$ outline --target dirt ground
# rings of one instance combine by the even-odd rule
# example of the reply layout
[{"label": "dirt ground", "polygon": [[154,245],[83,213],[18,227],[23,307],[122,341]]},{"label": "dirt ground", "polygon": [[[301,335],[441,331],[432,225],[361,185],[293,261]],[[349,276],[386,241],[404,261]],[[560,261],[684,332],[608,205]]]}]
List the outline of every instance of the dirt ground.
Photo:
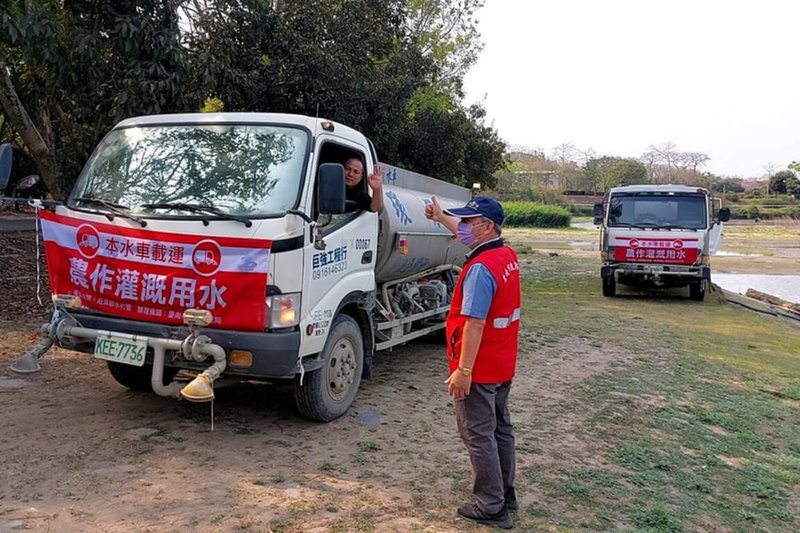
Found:
[{"label": "dirt ground", "polygon": [[[374,378],[364,383],[348,415],[328,424],[311,423],[297,414],[286,386],[248,383],[218,390],[215,404],[194,404],[126,390],[110,377],[103,362],[83,354],[53,348],[42,359],[42,372],[18,376],[7,366],[37,341],[33,334],[44,319],[46,307],[37,305],[34,233],[0,234],[0,421],[0,533],[24,529],[50,532],[113,531],[325,531],[482,531],[456,516],[455,507],[470,499],[468,459],[456,432],[451,403],[445,390],[446,364],[441,345],[418,343],[376,357]],[[539,454],[518,454],[519,471],[545,459],[556,464],[592,463],[596,455],[590,444],[569,438],[570,417],[543,426],[540,416],[566,399],[572,385],[632,355],[589,345],[585,340],[573,339],[521,354],[511,401],[514,421],[530,442],[518,442],[518,447],[536,444]],[[544,496],[533,491],[519,494],[522,511],[532,506]],[[49,292],[43,276],[40,292],[45,301]]]},{"label": "dirt ground", "polygon": [[[0,533],[23,529],[40,531],[468,531],[477,528],[456,517],[455,506],[469,500],[469,467],[466,453],[458,438],[450,401],[443,382],[447,372],[441,345],[417,343],[377,357],[374,378],[364,383],[348,415],[328,424],[311,423],[298,415],[286,386],[248,383],[218,390],[215,405],[190,403],[127,390],[112,380],[103,361],[74,352],[52,348],[41,360],[42,371],[21,376],[10,371],[8,366],[36,341],[35,331],[45,318],[46,308],[35,303],[35,237],[33,233],[0,234],[3,266],[0,285],[3,313],[0,322],[0,458]],[[621,354],[602,352],[576,341],[551,347],[521,357],[514,404],[524,405],[514,411],[517,424],[535,426],[535,412],[562,399],[570,385],[602,370]],[[553,459],[591,457],[583,444],[563,442],[542,454]],[[536,493],[519,494],[522,507],[537,500]],[[46,301],[49,287],[42,277],[41,294]]]}]

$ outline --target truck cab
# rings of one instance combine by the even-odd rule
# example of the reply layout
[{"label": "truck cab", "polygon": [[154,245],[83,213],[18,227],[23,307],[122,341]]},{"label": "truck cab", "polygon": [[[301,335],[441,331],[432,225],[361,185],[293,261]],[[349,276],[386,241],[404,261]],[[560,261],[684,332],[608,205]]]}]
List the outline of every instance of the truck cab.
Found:
[{"label": "truck cab", "polygon": [[610,297],[615,296],[618,283],[631,286],[660,287],[689,286],[689,296],[695,300],[703,300],[711,276],[710,257],[722,245],[722,223],[730,219],[730,210],[719,208],[718,200],[714,199],[707,189],[680,185],[637,185],[612,188],[595,207],[595,224],[600,226],[601,274],[603,294]]}]

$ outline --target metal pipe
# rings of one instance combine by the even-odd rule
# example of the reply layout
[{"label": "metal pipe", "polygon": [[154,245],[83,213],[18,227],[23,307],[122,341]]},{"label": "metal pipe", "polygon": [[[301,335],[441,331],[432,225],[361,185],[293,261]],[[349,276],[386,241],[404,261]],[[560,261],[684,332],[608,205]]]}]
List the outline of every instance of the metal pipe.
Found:
[{"label": "metal pipe", "polygon": [[41,368],[38,361],[41,357],[54,343],[54,338],[46,337],[35,346],[26,352],[25,354],[10,365],[10,369],[17,373],[31,373],[38,372]]},{"label": "metal pipe", "polygon": [[212,381],[219,377],[226,367],[226,355],[224,350],[221,346],[212,343],[210,338],[204,335],[200,335],[195,340],[192,347],[192,351],[193,355],[198,354],[209,355],[214,359],[214,363],[201,374],[211,379]]},{"label": "metal pipe", "polygon": [[[179,398],[183,385],[181,382],[173,381],[167,385],[163,385],[163,371],[165,359],[165,347],[160,343],[153,343],[154,354],[153,367],[151,378],[151,385],[154,392],[160,396]],[[148,345],[151,340],[157,341],[162,339],[148,339]]]},{"label": "metal pipe", "polygon": [[[118,333],[113,334],[134,339],[144,339],[154,352],[151,386],[156,394],[167,397],[178,397],[183,396],[190,400],[189,391],[194,391],[199,383],[204,383],[210,390],[212,382],[219,377],[226,367],[226,355],[224,349],[217,344],[212,343],[210,338],[204,335],[196,336],[192,342],[191,354],[193,359],[201,361],[209,356],[214,359],[214,363],[186,386],[179,382],[174,381],[167,385],[163,385],[163,372],[166,355],[166,350],[181,351],[189,344],[193,336],[183,340],[155,338]],[[95,339],[100,335],[108,334],[111,332],[75,326],[63,320],[48,329],[61,340],[65,337],[75,337],[89,339]],[[214,392],[210,392],[212,399]],[[193,399],[197,401],[205,400]]]},{"label": "metal pipe", "polygon": [[[201,402],[210,401],[214,399],[213,383],[226,367],[226,358],[224,350],[218,345],[211,343],[211,339],[204,335],[198,335],[192,341],[191,354],[191,358],[200,361],[204,360],[210,354],[214,360],[213,364],[195,378],[180,391],[180,395],[184,398],[190,401]],[[188,339],[184,346],[188,345]]]}]

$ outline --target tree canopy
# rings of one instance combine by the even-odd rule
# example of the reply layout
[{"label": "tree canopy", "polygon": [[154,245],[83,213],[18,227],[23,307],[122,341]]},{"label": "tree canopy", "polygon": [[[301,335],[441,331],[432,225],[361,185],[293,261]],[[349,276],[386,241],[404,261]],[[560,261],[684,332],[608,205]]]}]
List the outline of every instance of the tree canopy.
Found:
[{"label": "tree canopy", "polygon": [[630,159],[607,156],[591,159],[584,166],[585,173],[595,185],[597,192],[605,192],[609,189],[616,186],[640,184],[647,182],[647,170],[644,164],[634,159]]},{"label": "tree canopy", "polygon": [[780,194],[790,194],[796,197],[800,197],[800,180],[792,170],[784,170],[776,173],[770,177],[768,186],[771,193]]},{"label": "tree canopy", "polygon": [[680,183],[690,183],[697,180],[700,175],[700,170],[710,159],[707,154],[679,150],[677,146],[669,141],[658,147],[651,145],[649,150],[642,155],[640,159],[646,166],[648,181],[653,184]]},{"label": "tree canopy", "polygon": [[7,0],[0,8],[0,140],[12,140],[32,157],[52,194],[63,197],[95,144],[121,118],[146,114],[194,111],[209,107],[229,111],[271,111],[323,116],[359,129],[372,139],[382,160],[463,185],[478,181],[491,186],[494,171],[501,166],[504,146],[494,129],[484,124],[484,109],[462,104],[461,79],[481,48],[473,15],[482,0],[177,0],[169,2],[121,0]]}]

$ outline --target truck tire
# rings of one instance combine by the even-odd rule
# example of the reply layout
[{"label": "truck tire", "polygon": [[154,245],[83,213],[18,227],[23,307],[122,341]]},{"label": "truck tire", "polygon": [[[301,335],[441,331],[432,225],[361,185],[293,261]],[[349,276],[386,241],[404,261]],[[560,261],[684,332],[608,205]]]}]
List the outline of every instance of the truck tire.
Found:
[{"label": "truck tire", "polygon": [[[152,392],[151,380],[153,367],[152,364],[146,364],[141,367],[138,367],[112,361],[107,361],[108,370],[113,378],[121,385],[135,391],[147,391]],[[178,368],[170,367],[165,366],[163,370],[163,384],[166,385],[172,382],[179,370]]]},{"label": "truck tire", "polygon": [[299,412],[307,418],[318,421],[329,422],[345,414],[355,398],[361,379],[364,361],[364,350],[362,334],[355,320],[348,315],[339,315],[334,320],[322,353],[323,366],[305,376],[302,386],[296,378],[294,386],[294,397]]},{"label": "truck tire", "polygon": [[706,287],[707,283],[705,279],[697,282],[693,282],[689,284],[689,295],[691,300],[699,301],[703,301],[706,291]]},{"label": "truck tire", "polygon": [[603,296],[608,297],[614,297],[616,292],[616,282],[615,277],[612,276],[602,279],[602,288]]}]

